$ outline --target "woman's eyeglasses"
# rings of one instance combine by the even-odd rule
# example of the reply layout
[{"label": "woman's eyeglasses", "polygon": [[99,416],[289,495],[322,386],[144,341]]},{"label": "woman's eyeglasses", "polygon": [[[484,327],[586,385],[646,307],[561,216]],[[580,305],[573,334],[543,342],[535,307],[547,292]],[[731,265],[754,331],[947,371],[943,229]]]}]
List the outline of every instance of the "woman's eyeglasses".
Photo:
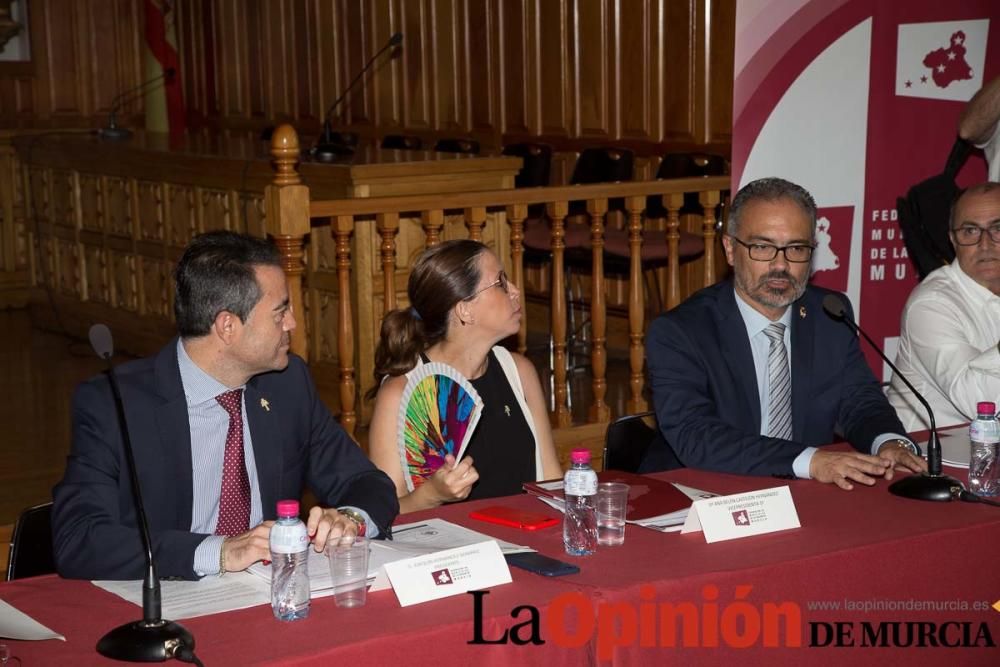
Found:
[{"label": "woman's eyeglasses", "polygon": [[466,299],[467,300],[472,300],[482,293],[497,286],[501,288],[505,294],[509,294],[509,285],[507,276],[505,272],[501,270],[496,280],[488,285],[482,288]]}]

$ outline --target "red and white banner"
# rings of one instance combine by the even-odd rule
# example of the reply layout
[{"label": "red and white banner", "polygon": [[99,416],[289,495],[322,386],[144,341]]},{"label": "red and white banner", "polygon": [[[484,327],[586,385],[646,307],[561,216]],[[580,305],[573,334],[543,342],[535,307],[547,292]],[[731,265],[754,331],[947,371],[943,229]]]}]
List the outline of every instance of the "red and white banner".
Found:
[{"label": "red and white banner", "polygon": [[[819,209],[813,282],[848,293],[862,326],[894,356],[901,311],[917,277],[907,256],[896,217],[896,197],[904,196],[912,185],[941,172],[957,133],[958,118],[965,104],[982,85],[1000,73],[1000,3],[995,0],[909,0],[903,3],[872,0],[739,0],[736,21],[733,149],[733,181],[740,186],[764,176],[779,176],[802,185],[814,195]],[[985,162],[975,154],[959,176],[961,186],[986,179]],[[865,351],[874,369],[880,367],[873,352]]]},{"label": "red and white banner", "polygon": [[151,80],[171,70],[174,75],[165,77],[162,84],[151,87],[146,95],[145,107],[146,113],[146,129],[153,132],[169,132],[175,138],[185,130],[185,115],[181,85],[176,26],[176,0],[145,0],[143,4],[145,17],[144,80]]}]

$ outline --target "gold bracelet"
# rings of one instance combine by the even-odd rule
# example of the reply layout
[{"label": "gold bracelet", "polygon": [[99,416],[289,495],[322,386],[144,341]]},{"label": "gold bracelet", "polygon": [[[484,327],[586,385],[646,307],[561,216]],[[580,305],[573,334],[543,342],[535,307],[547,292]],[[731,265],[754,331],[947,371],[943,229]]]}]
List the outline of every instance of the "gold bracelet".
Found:
[{"label": "gold bracelet", "polygon": [[226,573],[225,543],[225,539],[220,547],[219,566],[219,572],[218,576],[221,577]]}]

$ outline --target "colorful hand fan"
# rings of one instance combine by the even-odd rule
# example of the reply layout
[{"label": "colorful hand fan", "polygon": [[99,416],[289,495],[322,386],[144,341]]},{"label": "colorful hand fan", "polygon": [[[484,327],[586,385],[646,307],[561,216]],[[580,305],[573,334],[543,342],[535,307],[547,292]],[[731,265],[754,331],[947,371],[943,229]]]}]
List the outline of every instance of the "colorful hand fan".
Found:
[{"label": "colorful hand fan", "polygon": [[408,374],[408,380],[402,395],[398,418],[398,446],[408,490],[412,491],[444,464],[446,455],[451,454],[460,460],[481,414],[483,402],[472,384],[454,368],[439,362],[432,362],[416,368]]}]

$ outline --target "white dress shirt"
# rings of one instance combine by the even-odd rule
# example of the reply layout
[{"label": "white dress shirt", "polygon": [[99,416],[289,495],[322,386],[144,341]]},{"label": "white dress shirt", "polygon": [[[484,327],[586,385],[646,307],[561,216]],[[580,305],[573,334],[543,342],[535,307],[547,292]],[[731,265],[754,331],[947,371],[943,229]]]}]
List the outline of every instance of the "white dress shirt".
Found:
[{"label": "white dress shirt", "polygon": [[987,162],[988,172],[988,180],[994,182],[1000,182],[1000,121],[994,125],[992,136],[983,144],[978,144],[977,147],[982,149]]},{"label": "white dress shirt", "polygon": [[[996,347],[1000,338],[1000,298],[965,274],[956,260],[951,264],[932,271],[912,292],[903,311],[899,345],[895,364],[931,405],[938,427],[960,424],[975,419],[977,401],[1000,401],[1000,353]],[[888,390],[889,399],[907,430],[930,429],[925,410],[895,374]]]}]

